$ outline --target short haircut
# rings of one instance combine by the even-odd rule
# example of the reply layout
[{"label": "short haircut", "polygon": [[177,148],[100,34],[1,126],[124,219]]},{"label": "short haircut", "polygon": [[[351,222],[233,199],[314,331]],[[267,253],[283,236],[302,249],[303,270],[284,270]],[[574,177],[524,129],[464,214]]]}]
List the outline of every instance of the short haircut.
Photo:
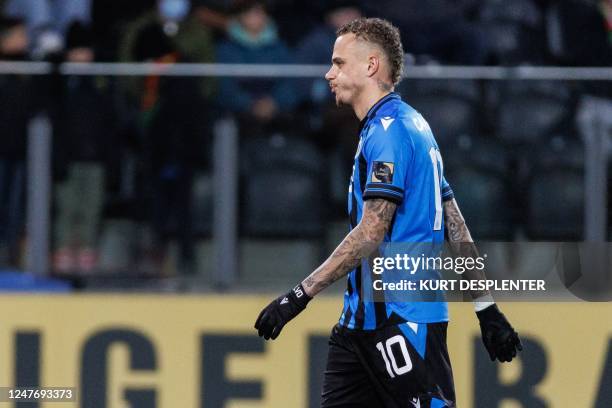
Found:
[{"label": "short haircut", "polygon": [[386,20],[378,18],[359,18],[348,23],[337,30],[336,34],[339,36],[351,33],[358,38],[376,45],[383,51],[387,58],[389,64],[391,79],[394,86],[400,82],[403,70],[404,54],[399,29]]}]

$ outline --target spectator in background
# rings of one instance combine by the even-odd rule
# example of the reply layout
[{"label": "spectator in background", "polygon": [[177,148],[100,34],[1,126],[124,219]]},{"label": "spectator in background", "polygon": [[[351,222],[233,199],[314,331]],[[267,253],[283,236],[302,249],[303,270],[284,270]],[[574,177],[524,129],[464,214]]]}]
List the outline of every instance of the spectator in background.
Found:
[{"label": "spectator in background", "polygon": [[[181,257],[180,269],[186,272],[193,271],[194,254],[192,220],[192,187],[195,168],[206,160],[209,144],[207,129],[211,127],[207,122],[205,101],[198,89],[199,79],[190,77],[163,77],[151,75],[144,79],[144,86],[139,97],[138,122],[142,136],[144,149],[142,162],[148,166],[143,171],[146,184],[145,201],[157,238],[152,248],[145,248],[145,258],[159,268],[163,264],[170,239],[177,236],[180,245]],[[152,22],[140,30],[131,51],[137,61],[152,61],[170,63],[184,62],[183,55],[172,37],[168,36],[160,23]]]},{"label": "spectator in background", "polygon": [[[328,2],[324,12],[324,24],[316,25],[301,41],[298,45],[296,51],[296,62],[300,64],[330,64],[330,57],[336,38],[336,31],[341,27],[351,21],[361,17],[362,13],[358,6],[358,2],[349,0],[332,0]],[[300,80],[299,90],[300,98],[316,104],[326,101],[331,101],[334,99],[332,94],[329,89],[329,85],[323,77],[319,79]]]},{"label": "spectator in background", "polygon": [[608,42],[611,47],[612,45],[612,0],[600,0],[600,7],[603,15],[606,21],[605,26],[606,26],[606,30],[608,37]]},{"label": "spectator in background", "polygon": [[483,65],[487,56],[487,47],[485,35],[476,24],[471,23],[468,18],[477,7],[479,2],[475,0],[430,0],[426,2],[419,0],[363,0],[363,6],[366,14],[376,15],[391,21],[399,27],[405,51],[417,55],[428,56],[439,62],[446,64],[465,65]]},{"label": "spectator in background", "polygon": [[[299,79],[298,85],[300,100],[300,111],[307,116],[307,127],[310,132],[310,136],[329,157],[330,167],[335,167],[336,171],[330,171],[336,178],[330,177],[329,184],[331,188],[330,194],[333,216],[342,216],[345,212],[345,181],[351,176],[347,170],[351,169],[355,152],[355,135],[358,131],[359,123],[352,109],[346,107],[336,108],[334,97],[325,78],[318,79]],[[362,16],[358,1],[344,0],[333,0],[327,2],[323,10],[324,24],[317,25],[305,36],[297,47],[296,56],[297,62],[303,64],[318,64],[331,65],[330,58],[336,38],[336,31],[347,23]]]},{"label": "spectator in background", "polygon": [[[214,57],[214,46],[210,30],[199,21],[190,11],[190,0],[158,0],[155,8],[148,11],[125,27],[124,34],[120,43],[119,58],[123,62],[143,61],[143,56],[135,53],[139,48],[136,43],[138,38],[145,38],[144,31],[149,30],[153,26],[161,26],[165,35],[164,43],[171,43],[170,46],[178,52],[182,61],[199,63],[212,62]],[[213,81],[208,78],[202,78],[199,83],[201,92],[205,96],[210,96],[213,91]],[[142,89],[139,79],[135,78],[129,86],[129,90],[132,95],[141,93]]]},{"label": "spectator in background", "polygon": [[[278,30],[282,39],[291,46],[295,45],[317,20],[316,15],[320,8],[319,3],[325,3],[325,0],[312,0],[308,2],[297,0],[277,0],[265,1],[261,2],[269,7],[268,12],[278,24]],[[215,38],[224,38],[232,20],[232,11],[235,7],[236,0],[193,0],[194,13],[203,24],[214,29],[215,34]]]},{"label": "spectator in background", "polygon": [[64,44],[64,37],[69,25],[73,21],[78,21],[84,24],[89,24],[91,20],[91,0],[6,0],[4,13],[8,16],[22,18],[26,22],[28,33],[32,39],[31,50],[34,58],[41,59],[48,55],[61,51]]},{"label": "spectator in background", "polygon": [[[24,198],[25,176],[25,164],[27,140],[27,128],[32,110],[33,89],[31,85],[31,79],[21,75],[1,75],[0,80],[0,259],[0,267],[17,266],[19,255],[19,241],[23,230],[25,202]],[[25,24],[22,20],[11,18],[0,18],[0,60],[4,61],[27,60],[29,39]]]},{"label": "spectator in background", "polygon": [[219,38],[225,36],[228,27],[231,20],[230,14],[233,0],[194,0],[193,6],[194,10],[194,14],[200,22],[206,26],[211,28],[215,34],[215,38]]},{"label": "spectator in background", "polygon": [[[66,76],[57,78],[61,82],[59,104],[52,110],[54,122],[54,166],[56,183],[55,196],[57,213],[54,228],[54,242],[56,250],[54,254],[54,268],[57,273],[91,272],[96,268],[98,256],[97,242],[104,203],[107,168],[116,145],[115,136],[115,117],[109,78],[88,76]],[[66,39],[65,61],[76,63],[92,63],[95,57],[90,29],[76,21],[69,28]]]},{"label": "spectator in background", "polygon": [[[218,46],[217,59],[218,63],[255,64],[288,63],[293,62],[289,50],[278,37],[276,26],[266,11],[263,2],[255,0],[236,1],[234,16],[236,17],[229,23],[227,39]],[[236,78],[221,78],[218,99],[222,108],[241,115],[243,120],[256,126],[270,124],[281,113],[289,111],[295,107],[297,101],[293,81],[284,79]]]},{"label": "spectator in background", "polygon": [[[612,47],[609,41],[609,34],[607,30],[607,17],[612,21],[612,15],[606,16],[606,9],[594,3],[578,0],[569,0],[561,1],[547,0],[547,14],[549,18],[549,26],[555,29],[548,31],[558,33],[557,37],[549,34],[549,40],[550,50],[556,64],[574,66],[612,66]],[[607,1],[608,6],[612,5],[611,1]]]},{"label": "spectator in background", "polygon": [[96,60],[101,61],[118,61],[118,47],[126,25],[139,17],[147,11],[155,7],[156,0],[91,0],[92,4],[91,19],[92,23],[91,27],[93,32],[96,55]]},{"label": "spectator in background", "polygon": [[121,61],[135,61],[139,58],[134,54],[136,39],[144,28],[149,28],[153,22],[161,25],[164,32],[184,58],[188,58],[192,62],[212,62],[214,55],[214,49],[209,28],[201,24],[190,11],[190,0],[158,0],[155,8],[149,10],[127,25],[121,42],[119,55]]},{"label": "spectator in background", "polygon": [[322,15],[328,5],[336,0],[312,0],[308,1],[296,0],[271,0],[266,3],[269,7],[269,12],[273,19],[277,22],[279,34],[285,43],[291,48],[295,48],[307,33],[316,25],[322,21]]},{"label": "spectator in background", "polygon": [[[612,65],[612,44],[609,40],[609,33],[607,29],[607,20],[606,9],[595,3],[577,0],[556,1],[552,0],[543,0],[547,5],[549,50],[552,56],[554,65],[579,66],[597,66],[608,67]],[[612,84],[608,81],[585,81],[578,84],[584,92],[609,99],[612,92]],[[609,0],[608,5],[612,4]]]},{"label": "spectator in background", "polygon": [[[350,169],[354,150],[354,135],[357,130],[357,121],[351,109],[338,109],[335,105],[335,100],[324,77],[319,79],[303,79],[298,81],[299,97],[309,116],[309,128],[322,149],[339,149],[346,168]],[[358,1],[344,0],[333,0],[326,3],[324,11],[324,24],[317,25],[303,38],[296,50],[296,61],[301,64],[331,64],[330,57],[336,38],[336,31],[347,23],[362,16]]]},{"label": "spectator in background", "polygon": [[30,40],[25,23],[22,19],[18,18],[4,17],[0,17],[0,56],[4,61],[9,60],[13,60],[17,61],[22,60],[27,60],[28,56],[27,52],[29,46]]}]

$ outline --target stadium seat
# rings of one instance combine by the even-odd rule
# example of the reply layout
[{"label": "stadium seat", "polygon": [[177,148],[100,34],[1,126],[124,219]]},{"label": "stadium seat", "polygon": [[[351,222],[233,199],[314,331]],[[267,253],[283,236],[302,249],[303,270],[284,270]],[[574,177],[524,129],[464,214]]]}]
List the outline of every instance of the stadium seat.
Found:
[{"label": "stadium seat", "polygon": [[509,240],[513,239],[512,212],[512,207],[509,200],[508,185],[504,175],[491,170],[468,165],[464,167],[456,168],[448,177],[462,212],[474,239]]},{"label": "stadium seat", "polygon": [[582,237],[583,225],[584,185],[582,172],[571,168],[559,168],[538,171],[532,178],[529,191],[528,234],[531,239],[542,240],[577,240]]},{"label": "stadium seat", "polygon": [[414,95],[448,93],[459,96],[472,101],[477,101],[479,96],[479,87],[477,82],[473,80],[459,79],[420,79],[406,78],[398,85],[398,92],[402,94],[404,100],[410,104],[410,98]]},{"label": "stadium seat", "polygon": [[566,98],[534,90],[523,92],[505,93],[498,108],[497,135],[503,140],[511,144],[525,144],[529,145],[540,142],[554,133],[573,129],[571,102]]},{"label": "stadium seat", "polygon": [[562,100],[571,103],[574,89],[576,85],[566,81],[552,80],[506,80],[497,82],[489,82],[488,89],[497,93],[497,103],[508,97],[515,97],[533,94],[543,95]]},{"label": "stadium seat", "polygon": [[280,291],[293,286],[311,273],[321,263],[321,243],[316,240],[306,239],[269,239],[265,240],[249,239],[242,239],[240,243],[240,267],[238,281],[238,287],[244,287],[250,289],[257,286]]},{"label": "stadium seat", "polygon": [[579,240],[583,236],[584,202],[584,195],[585,191],[583,158],[584,151],[577,139],[569,139],[561,137],[555,137],[550,140],[540,152],[535,153],[535,163],[529,179],[527,205],[527,233],[530,239],[560,241]]},{"label": "stadium seat", "polygon": [[487,37],[493,63],[506,64],[515,64],[525,62],[544,62],[544,52],[546,48],[544,30],[544,23],[542,14],[535,3],[530,0],[519,0],[510,2],[501,0],[488,0],[481,6],[478,18],[481,26]]},{"label": "stadium seat", "polygon": [[194,178],[192,194],[193,228],[194,235],[201,237],[207,237],[211,235],[213,212],[213,180],[211,175],[206,173],[198,173]]},{"label": "stadium seat", "polygon": [[508,169],[508,153],[505,145],[495,138],[490,137],[467,135],[462,135],[454,139],[452,144],[448,145],[446,150],[442,149],[441,152],[444,160],[445,174],[452,174],[452,170],[457,167],[461,167],[466,165],[470,165],[485,169],[491,169],[498,173],[503,174],[507,173]]},{"label": "stadium seat", "polygon": [[199,277],[201,277],[202,281],[208,283],[214,281],[215,257],[214,255],[215,247],[213,239],[201,239],[196,241],[194,246],[195,262],[195,269]]},{"label": "stadium seat", "polygon": [[137,225],[133,220],[116,218],[118,219],[108,219],[103,222],[101,235],[99,245],[99,268],[102,272],[109,273],[119,271],[125,271],[129,270],[131,264],[137,232]]},{"label": "stadium seat", "polygon": [[241,153],[243,174],[246,174],[255,169],[286,168],[292,168],[315,172],[321,171],[321,156],[315,145],[308,140],[296,137],[291,137],[280,134],[275,134],[268,137],[255,138],[245,141]]},{"label": "stadium seat", "polygon": [[254,171],[249,175],[244,192],[244,215],[242,224],[246,235],[256,237],[285,237],[289,238],[306,237],[316,237],[322,234],[323,193],[318,175],[292,169],[280,169],[275,169]]},{"label": "stadium seat", "polygon": [[478,125],[477,91],[473,83],[466,81],[462,84],[457,82],[442,81],[410,81],[402,84],[400,90],[406,102],[422,114],[429,124],[439,145],[443,146],[452,143],[453,139],[464,134],[473,134],[479,132]]},{"label": "stadium seat", "polygon": [[508,171],[505,150],[495,139],[489,139],[466,136],[460,136],[456,141],[446,152],[442,150],[445,166],[445,176],[451,185],[463,214],[474,238],[478,240],[512,240],[514,232],[513,221],[513,209],[508,179],[506,175]]},{"label": "stadium seat", "polygon": [[[554,272],[557,261],[558,251],[559,244],[550,242],[536,242],[521,240],[511,242],[477,242],[478,247],[480,254],[487,254],[487,278],[492,279],[540,279]],[[513,293],[509,296],[516,298],[517,293]]]},{"label": "stadium seat", "polygon": [[548,50],[556,65],[579,66],[609,66],[612,58],[612,53],[609,46],[605,21],[606,17],[597,2],[574,0],[570,1],[546,2],[546,34]]},{"label": "stadium seat", "polygon": [[328,182],[330,199],[335,207],[333,216],[341,215],[342,219],[346,219],[347,213],[347,191],[351,173],[351,166],[346,164],[347,161],[345,155],[340,146],[339,146],[325,156],[329,163],[329,173],[330,177]]},{"label": "stadium seat", "polygon": [[307,140],[277,134],[267,138],[257,138],[245,142],[242,147],[242,182],[240,202],[241,210],[240,226],[241,238],[239,248],[241,261],[237,286],[251,288],[258,285],[279,290],[294,284],[312,271],[320,261],[324,232],[323,205],[327,182],[322,176],[329,177],[330,169],[322,167],[325,163],[315,146]]},{"label": "stadium seat", "polygon": [[585,157],[585,150],[582,140],[576,134],[557,134],[550,136],[538,147],[531,150],[528,159],[531,163],[533,168],[540,167],[548,168],[560,166],[573,168],[579,170],[583,169]]},{"label": "stadium seat", "polygon": [[509,2],[502,0],[485,0],[481,6],[478,18],[481,22],[502,21],[506,21],[519,23],[531,27],[536,27],[542,23],[542,17],[541,12],[535,2],[531,0],[516,0]]},{"label": "stadium seat", "polygon": [[482,23],[481,27],[489,41],[490,47],[490,59],[494,64],[509,65],[519,64],[527,62],[534,63],[545,63],[542,50],[545,49],[545,42],[541,39],[543,34],[538,30],[513,22],[501,22],[492,22]]},{"label": "stadium seat", "polygon": [[321,157],[315,147],[306,140],[288,138],[277,135],[267,139],[260,139],[248,144],[243,154],[248,164],[243,173],[244,188],[242,198],[242,232],[249,237],[272,238],[289,238],[320,237],[323,232],[323,199],[326,185],[321,179],[327,170],[322,168]]}]

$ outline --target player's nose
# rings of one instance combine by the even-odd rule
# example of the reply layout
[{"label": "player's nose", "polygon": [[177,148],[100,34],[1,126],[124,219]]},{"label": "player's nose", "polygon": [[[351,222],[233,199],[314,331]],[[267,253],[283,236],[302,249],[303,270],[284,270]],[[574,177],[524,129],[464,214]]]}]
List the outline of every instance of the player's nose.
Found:
[{"label": "player's nose", "polygon": [[325,79],[328,81],[330,81],[335,77],[334,70],[333,66],[332,66],[325,75]]}]

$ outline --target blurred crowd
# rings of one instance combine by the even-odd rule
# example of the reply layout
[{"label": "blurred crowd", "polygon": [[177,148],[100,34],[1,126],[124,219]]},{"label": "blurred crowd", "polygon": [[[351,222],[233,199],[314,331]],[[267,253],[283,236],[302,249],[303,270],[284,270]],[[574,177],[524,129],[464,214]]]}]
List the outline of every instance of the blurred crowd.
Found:
[{"label": "blurred crowd", "polygon": [[[24,189],[28,121],[38,111],[48,112],[53,128],[53,263],[55,272],[94,271],[99,265],[99,238],[102,218],[127,218],[149,225],[151,233],[131,245],[154,264],[162,264],[170,237],[178,239],[184,270],[193,270],[194,237],[211,233],[205,220],[199,232],[194,226],[199,216],[192,203],[197,176],[210,171],[213,120],[229,113],[238,119],[242,142],[275,136],[271,145],[278,146],[279,135],[307,139],[343,177],[350,169],[358,124],[351,111],[335,108],[324,79],[197,78],[148,76],[140,77],[53,76],[2,75],[0,83],[0,264],[15,264],[23,245]],[[425,2],[413,0],[316,0],[308,2],[293,0],[0,0],[0,61],[101,62],[189,62],[329,64],[336,29],[361,15],[387,18],[400,28],[408,64],[609,66],[612,61],[612,1],[560,0],[434,0]],[[344,195],[339,192],[336,207],[324,210],[333,218],[342,216]]]}]

